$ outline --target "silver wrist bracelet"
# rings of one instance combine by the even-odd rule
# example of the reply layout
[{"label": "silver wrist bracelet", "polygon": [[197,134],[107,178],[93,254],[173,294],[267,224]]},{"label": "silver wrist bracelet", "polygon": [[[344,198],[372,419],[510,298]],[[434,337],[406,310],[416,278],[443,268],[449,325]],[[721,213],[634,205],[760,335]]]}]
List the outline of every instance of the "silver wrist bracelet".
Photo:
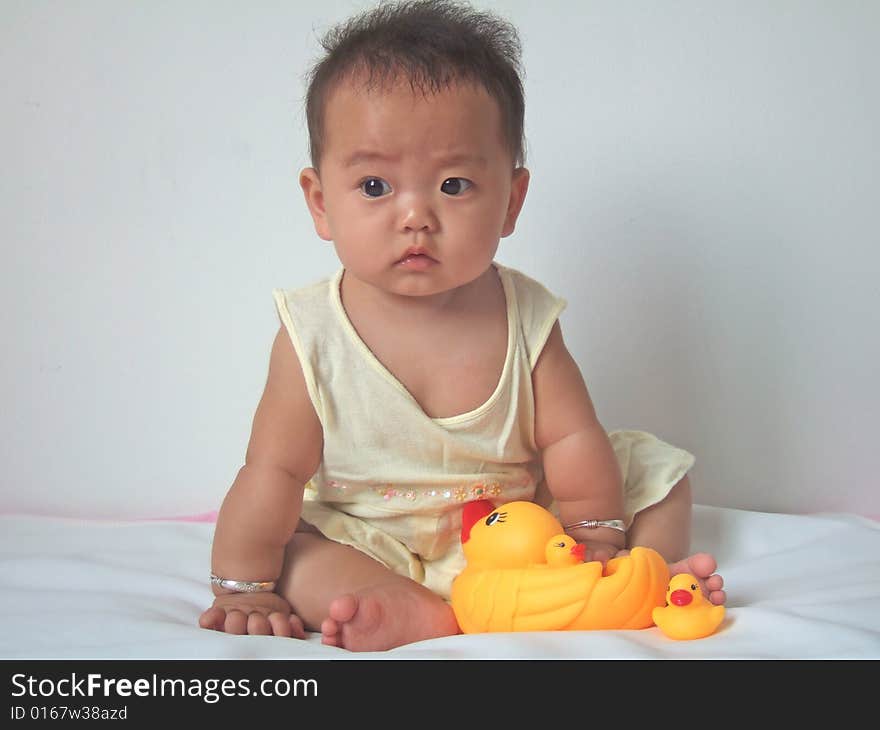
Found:
[{"label": "silver wrist bracelet", "polygon": [[212,585],[227,591],[235,593],[249,593],[272,592],[276,585],[275,581],[265,581],[261,582],[255,581],[241,581],[230,579],[222,578],[212,573],[210,576],[210,581]]},{"label": "silver wrist bracelet", "polygon": [[625,533],[626,531],[624,520],[614,519],[612,520],[585,520],[577,522],[564,526],[564,530],[568,531],[571,529],[582,528],[595,529],[601,527],[607,527]]}]

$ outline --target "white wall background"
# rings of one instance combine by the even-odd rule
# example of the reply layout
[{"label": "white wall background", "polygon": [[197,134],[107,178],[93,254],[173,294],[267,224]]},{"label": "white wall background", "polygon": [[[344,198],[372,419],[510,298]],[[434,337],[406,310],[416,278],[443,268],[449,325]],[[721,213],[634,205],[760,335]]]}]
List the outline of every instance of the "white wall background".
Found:
[{"label": "white wall background", "polygon": [[[696,453],[695,496],[702,503],[770,511],[845,510],[880,515],[876,452],[880,358],[878,311],[880,168],[880,3],[867,1],[652,1],[498,0],[478,3],[517,23],[525,45],[530,192],[516,235],[504,240],[499,259],[540,279],[571,302],[562,322],[570,348],[581,365],[605,426],[648,429]],[[122,517],[175,514],[216,509],[241,463],[277,322],[269,290],[306,284],[336,269],[332,248],[316,238],[297,184],[297,171],[307,164],[302,75],[319,50],[317,35],[368,2],[341,1],[179,2],[0,0],[0,338],[0,481],[2,510]]]}]

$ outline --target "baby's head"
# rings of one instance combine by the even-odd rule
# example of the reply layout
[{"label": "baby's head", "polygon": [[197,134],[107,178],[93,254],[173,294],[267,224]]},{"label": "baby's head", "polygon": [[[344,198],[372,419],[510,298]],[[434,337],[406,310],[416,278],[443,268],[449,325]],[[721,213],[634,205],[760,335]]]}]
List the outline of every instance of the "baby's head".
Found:
[{"label": "baby's head", "polygon": [[499,18],[447,0],[424,0],[381,5],[331,30],[322,41],[328,54],[313,68],[306,103],[313,166],[302,171],[300,181],[319,236],[333,243],[349,277],[397,295],[422,296],[450,291],[476,280],[490,268],[500,238],[512,233],[528,187],[529,175],[523,164],[523,91],[519,71],[520,44],[514,27]]},{"label": "baby's head", "polygon": [[509,23],[488,12],[480,12],[466,5],[446,0],[417,0],[382,4],[331,29],[320,41],[327,54],[310,70],[306,106],[311,165],[320,170],[326,141],[325,118],[328,99],[340,84],[353,83],[368,91],[385,91],[402,81],[408,83],[412,90],[427,95],[461,82],[482,86],[498,105],[502,118],[501,134],[510,153],[513,168],[525,164],[524,97],[521,75],[521,45],[516,29]]}]

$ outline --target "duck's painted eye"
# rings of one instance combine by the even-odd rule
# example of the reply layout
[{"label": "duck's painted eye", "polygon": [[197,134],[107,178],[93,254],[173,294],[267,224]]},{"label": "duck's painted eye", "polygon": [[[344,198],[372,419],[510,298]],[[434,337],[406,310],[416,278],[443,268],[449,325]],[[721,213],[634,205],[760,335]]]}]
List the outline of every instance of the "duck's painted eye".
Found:
[{"label": "duck's painted eye", "polygon": [[697,589],[697,585],[692,583],[690,587],[692,591],[696,591]]},{"label": "duck's painted eye", "polygon": [[565,543],[563,542],[559,542],[554,544],[556,545],[554,546],[562,548],[565,547]]},{"label": "duck's painted eye", "polygon": [[487,526],[491,526],[493,524],[498,520],[500,516],[498,512],[494,512],[486,519],[485,523]]}]

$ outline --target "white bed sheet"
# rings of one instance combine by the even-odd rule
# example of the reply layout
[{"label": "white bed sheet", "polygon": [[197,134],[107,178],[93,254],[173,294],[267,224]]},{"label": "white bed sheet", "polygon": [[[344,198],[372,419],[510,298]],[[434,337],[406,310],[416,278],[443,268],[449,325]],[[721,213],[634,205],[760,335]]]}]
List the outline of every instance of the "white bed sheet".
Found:
[{"label": "white bed sheet", "polygon": [[386,652],[355,654],[321,644],[318,634],[302,640],[227,635],[197,628],[197,617],[212,599],[207,580],[213,524],[178,522],[106,522],[18,516],[0,516],[0,575],[4,576],[0,604],[0,658],[144,658],[148,659],[261,658],[316,659],[340,658],[453,659],[721,658],[730,659],[817,658],[880,658],[880,523],[850,514],[788,515],[696,506],[693,547],[716,554],[728,589],[728,613],[719,631],[707,639],[685,642],[670,641],[655,628],[638,631],[557,632],[461,635],[416,643]]}]

